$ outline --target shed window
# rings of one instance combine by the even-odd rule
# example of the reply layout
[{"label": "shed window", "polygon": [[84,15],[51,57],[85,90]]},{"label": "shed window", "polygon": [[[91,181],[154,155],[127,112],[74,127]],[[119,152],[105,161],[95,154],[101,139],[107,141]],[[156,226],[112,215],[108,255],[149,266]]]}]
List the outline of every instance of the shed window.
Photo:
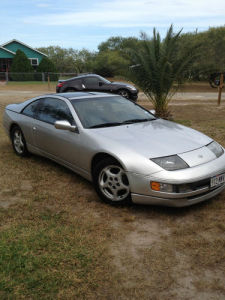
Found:
[{"label": "shed window", "polygon": [[37,66],[38,64],[38,59],[36,58],[30,58],[31,64],[33,66]]}]

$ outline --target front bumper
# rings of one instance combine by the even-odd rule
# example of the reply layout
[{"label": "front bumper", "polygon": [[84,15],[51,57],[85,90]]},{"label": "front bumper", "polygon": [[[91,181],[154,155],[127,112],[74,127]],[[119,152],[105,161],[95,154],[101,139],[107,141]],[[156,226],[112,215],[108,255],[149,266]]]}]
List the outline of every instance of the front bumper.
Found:
[{"label": "front bumper", "polygon": [[[225,189],[225,182],[212,188],[210,185],[210,181],[212,177],[225,173],[225,152],[222,156],[209,162],[193,167],[181,170],[173,171],[162,171],[154,173],[155,174],[145,176],[137,173],[127,173],[131,189],[131,195],[133,203],[161,205],[179,207],[192,205],[196,203],[204,201],[217,195]],[[150,183],[152,181],[171,184],[177,187],[187,186],[188,190],[178,188],[176,192],[167,192],[155,191],[150,188]]]},{"label": "front bumper", "polygon": [[138,94],[130,94],[130,99],[134,101],[137,101],[138,97]]},{"label": "front bumper", "polygon": [[208,192],[203,192],[202,194],[198,194],[193,196],[187,195],[180,198],[164,198],[152,196],[138,194],[132,193],[131,196],[133,202],[137,204],[157,205],[175,207],[180,207],[191,206],[191,205],[199,203],[209,199],[217,195],[225,189],[225,184],[222,185],[212,190],[208,190]]}]

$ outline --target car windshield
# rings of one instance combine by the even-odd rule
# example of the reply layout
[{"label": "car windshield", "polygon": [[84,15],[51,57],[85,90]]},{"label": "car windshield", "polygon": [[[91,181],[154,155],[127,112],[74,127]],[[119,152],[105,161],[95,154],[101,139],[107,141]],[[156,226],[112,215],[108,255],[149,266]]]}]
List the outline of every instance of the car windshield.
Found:
[{"label": "car windshield", "polygon": [[131,101],[119,96],[110,96],[108,97],[103,97],[76,99],[72,99],[71,102],[84,128],[97,128],[115,126],[120,126],[120,125],[144,122],[155,120],[155,117],[149,112],[143,108]]}]

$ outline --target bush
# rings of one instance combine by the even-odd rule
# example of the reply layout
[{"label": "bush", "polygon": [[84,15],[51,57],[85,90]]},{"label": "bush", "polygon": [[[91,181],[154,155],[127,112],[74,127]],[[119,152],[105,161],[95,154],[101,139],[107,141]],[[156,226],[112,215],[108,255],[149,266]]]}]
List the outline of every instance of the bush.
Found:
[{"label": "bush", "polygon": [[[25,74],[28,73],[33,73],[33,69],[29,60],[25,54],[24,53],[24,52],[18,49],[16,52],[16,54],[12,61],[12,64],[10,69],[11,75],[12,80],[19,81],[23,81],[32,80],[32,74]],[[22,74],[15,74],[17,73],[24,73]]]},{"label": "bush", "polygon": [[129,61],[123,57],[122,57],[118,51],[113,51],[109,50],[111,51],[100,52],[96,57],[93,69],[94,73],[98,74],[105,77],[113,77],[117,75],[124,75],[125,70],[127,70],[129,65]]},{"label": "bush", "polygon": [[40,74],[41,73],[45,73],[44,76],[45,81],[49,80],[48,79],[48,74],[49,72],[50,81],[57,81],[59,76],[57,75],[59,74],[53,74],[51,73],[56,73],[56,68],[54,64],[49,58],[45,57],[44,57],[40,63],[37,69],[37,72],[39,72],[39,74],[36,74],[38,75],[36,80],[42,80],[42,74]]},{"label": "bush", "polygon": [[41,60],[41,61],[37,69],[37,72],[47,72],[56,73],[56,68],[54,64],[49,58],[45,57]]}]

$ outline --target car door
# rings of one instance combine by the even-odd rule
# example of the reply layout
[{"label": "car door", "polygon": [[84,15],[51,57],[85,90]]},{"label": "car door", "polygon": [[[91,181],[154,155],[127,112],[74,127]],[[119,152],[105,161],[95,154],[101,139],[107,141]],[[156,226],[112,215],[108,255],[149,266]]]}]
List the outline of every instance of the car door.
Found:
[{"label": "car door", "polygon": [[89,77],[83,78],[83,86],[85,91],[103,91],[103,88],[101,84],[98,83],[100,82],[98,78],[93,76],[94,77]]},{"label": "car door", "polygon": [[68,87],[75,88],[76,91],[83,91],[84,89],[83,85],[82,84],[82,79],[76,79],[74,80],[69,83],[68,82]]},{"label": "car door", "polygon": [[35,122],[32,127],[35,144],[36,146],[42,154],[69,166],[73,165],[79,167],[80,139],[80,134],[77,132],[73,132],[65,130],[60,130],[55,128],[54,123],[58,120],[65,120],[69,121],[71,125],[75,125],[75,122],[71,112],[66,102],[60,99],[48,97],[49,98],[42,98],[39,102],[39,106],[37,107],[36,116]]},{"label": "car door", "polygon": [[33,101],[24,108],[21,115],[22,120],[21,125],[22,130],[26,140],[26,143],[31,152],[39,153],[38,152],[37,148],[36,150],[36,145],[33,132],[33,128],[36,124],[37,113],[37,109],[40,104],[41,99],[37,99]]}]

